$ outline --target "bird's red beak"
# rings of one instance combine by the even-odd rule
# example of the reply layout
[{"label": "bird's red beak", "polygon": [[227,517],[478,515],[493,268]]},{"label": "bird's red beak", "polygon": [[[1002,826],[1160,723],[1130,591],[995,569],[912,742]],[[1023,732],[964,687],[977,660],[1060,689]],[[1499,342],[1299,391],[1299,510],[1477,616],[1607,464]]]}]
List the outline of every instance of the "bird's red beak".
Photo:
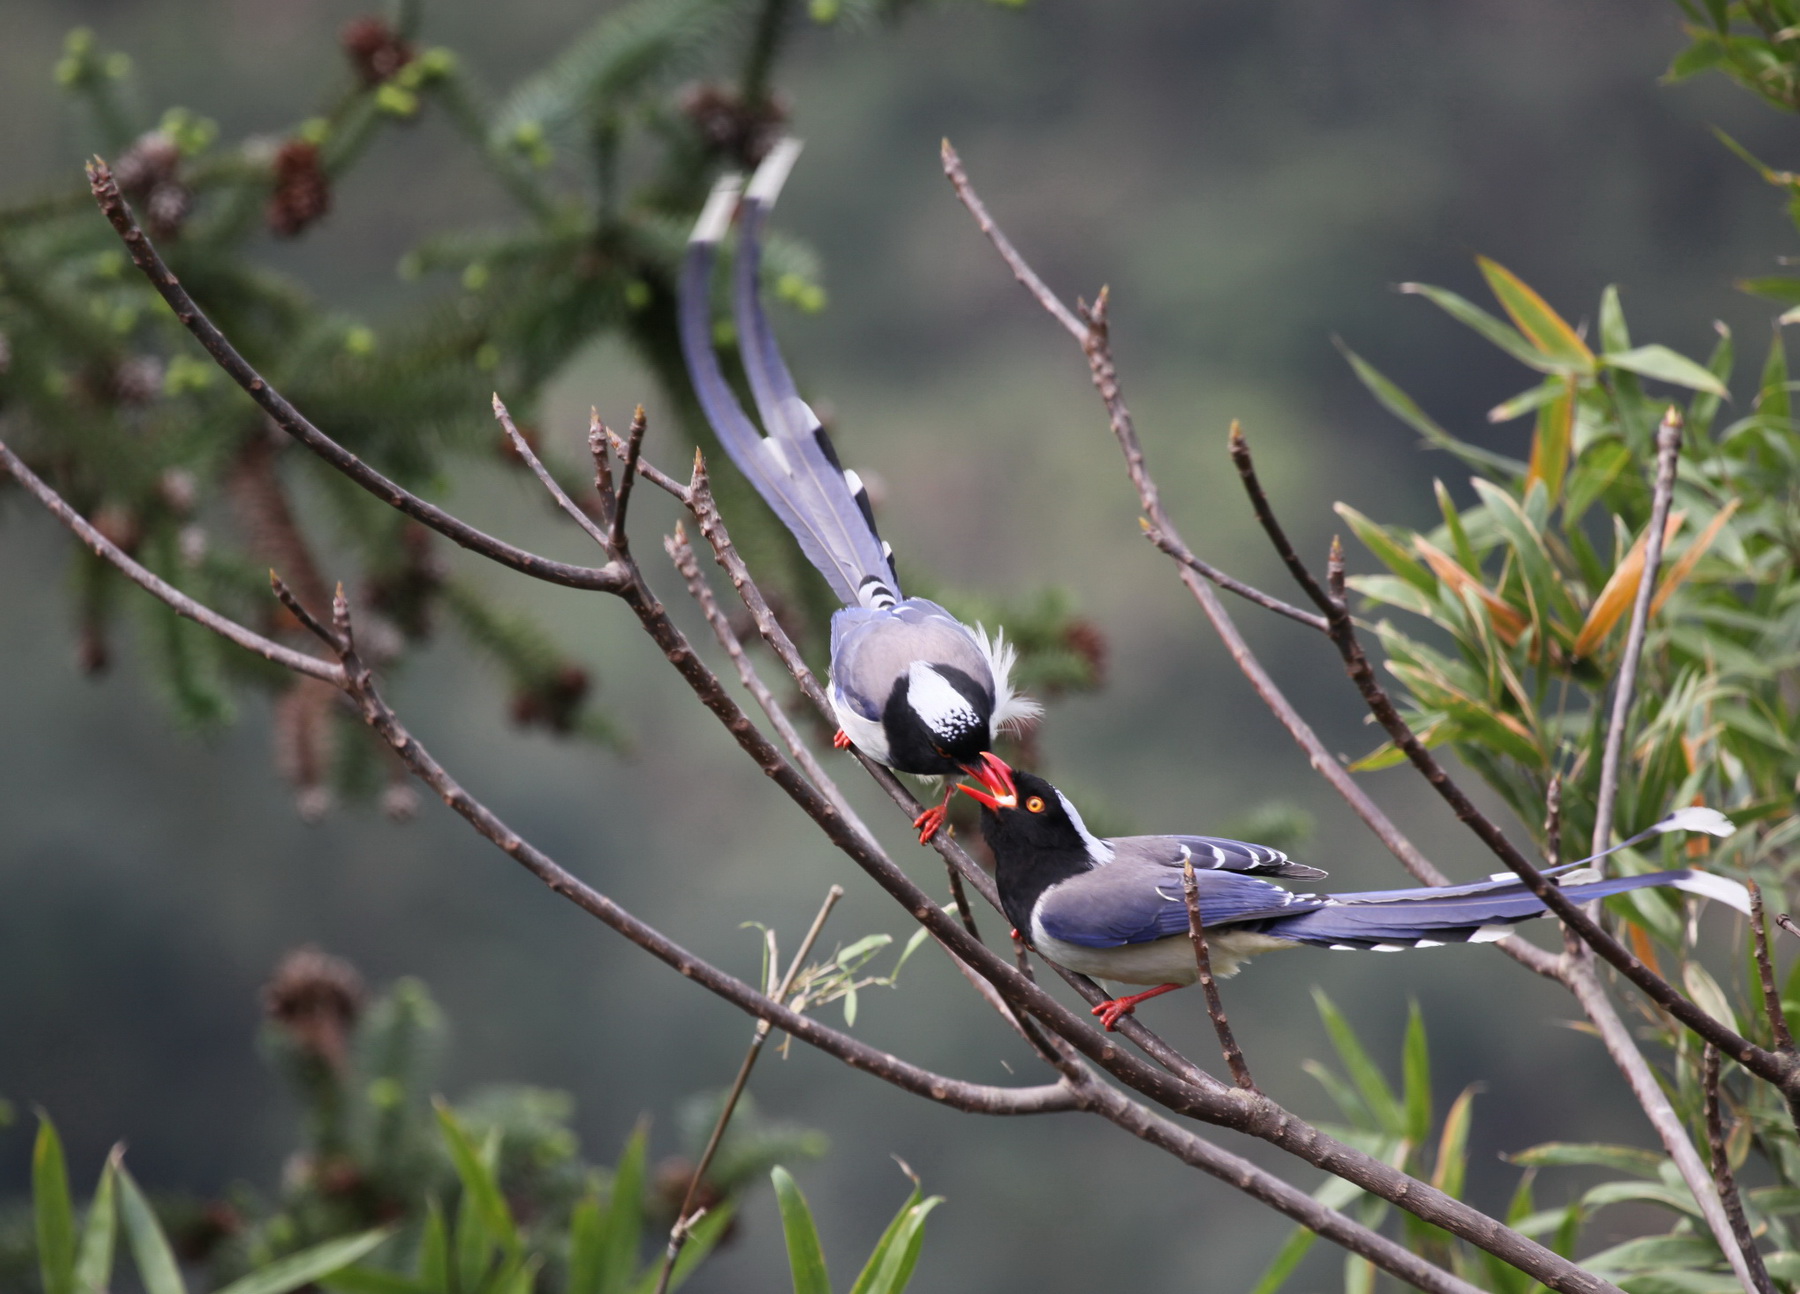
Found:
[{"label": "bird's red beak", "polygon": [[1010,768],[992,752],[982,752],[978,766],[965,766],[965,772],[979,781],[984,789],[977,789],[965,783],[958,783],[956,788],[990,809],[994,810],[1015,808],[1018,802],[1017,789]]}]

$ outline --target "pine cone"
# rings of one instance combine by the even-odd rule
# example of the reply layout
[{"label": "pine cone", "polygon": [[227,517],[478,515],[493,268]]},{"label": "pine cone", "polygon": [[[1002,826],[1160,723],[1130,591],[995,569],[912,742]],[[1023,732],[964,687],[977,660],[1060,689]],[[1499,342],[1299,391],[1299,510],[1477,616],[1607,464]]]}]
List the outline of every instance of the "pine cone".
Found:
[{"label": "pine cone", "polygon": [[325,215],[330,207],[329,181],[321,164],[318,146],[305,140],[293,139],[283,144],[275,156],[273,167],[274,186],[266,211],[266,224],[277,237],[293,238]]},{"label": "pine cone", "polygon": [[345,25],[340,34],[340,44],[360,79],[366,87],[374,87],[387,80],[413,60],[415,51],[383,19],[373,16],[365,16],[351,21]]}]

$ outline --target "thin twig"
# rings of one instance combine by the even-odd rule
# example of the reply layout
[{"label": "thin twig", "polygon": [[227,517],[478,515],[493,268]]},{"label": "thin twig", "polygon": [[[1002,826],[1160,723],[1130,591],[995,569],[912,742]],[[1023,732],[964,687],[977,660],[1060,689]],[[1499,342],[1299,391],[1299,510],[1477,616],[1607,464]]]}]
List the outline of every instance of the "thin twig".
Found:
[{"label": "thin twig", "polygon": [[628,429],[627,444],[623,455],[609,530],[609,552],[620,555],[628,549],[629,540],[625,529],[629,504],[637,477],[642,445],[647,426],[647,420],[644,407],[638,404]]},{"label": "thin twig", "polygon": [[4,442],[0,440],[0,465],[95,554],[185,618],[193,620],[246,650],[293,671],[340,686],[344,679],[340,666],[283,645],[250,630],[200,604],[125,554],[30,470]]},{"label": "thin twig", "polygon": [[[506,406],[496,392],[492,398],[493,411],[516,453],[563,511],[610,557],[613,553],[610,535],[599,527],[590,516],[573,501],[544,465],[514,422]],[[603,498],[610,499],[611,480],[603,456],[597,460],[600,470],[599,482]],[[595,412],[593,424],[598,425],[598,416]],[[590,444],[594,436],[590,432]]]},{"label": "thin twig", "polygon": [[1656,434],[1656,472],[1643,564],[1619,670],[1604,748],[1595,811],[1591,851],[1597,854],[1612,843],[1614,813],[1627,720],[1635,698],[1635,687],[1664,545],[1664,533],[1675,481],[1683,426],[1681,413],[1670,404]]},{"label": "thin twig", "polygon": [[1753,881],[1747,884],[1751,905],[1751,926],[1754,954],[1767,1017],[1777,1051],[1790,1055],[1795,1051],[1795,1045],[1784,1012],[1780,990],[1776,982],[1767,932],[1767,925],[1761,888]]},{"label": "thin twig", "polygon": [[1228,1021],[1212,970],[1208,945],[1199,904],[1197,883],[1191,858],[1183,858],[1183,887],[1190,939],[1194,949],[1199,981],[1224,1058],[1237,1086],[1247,1091],[1257,1091],[1256,1086]]},{"label": "thin twig", "polygon": [[1327,628],[1324,617],[1293,606],[1231,576],[1196,556],[1178,539],[1145,518],[1139,521],[1147,538],[1153,545],[1182,565],[1203,576],[1219,587],[1234,593],[1270,611],[1322,632]]},{"label": "thin twig", "polygon": [[1800,927],[1788,913],[1780,913],[1775,918],[1776,924],[1793,936],[1800,938]]},{"label": "thin twig", "polygon": [[[655,1294],[666,1294],[677,1261],[697,1218],[692,1212],[696,1197],[771,1030],[768,1020],[759,1019],[752,1038],[699,1160],[694,1168],[670,1233],[663,1264]],[[777,1002],[786,1002],[794,981],[821,932],[833,908],[844,895],[843,887],[833,884],[772,997]]]},{"label": "thin twig", "polygon": [[1749,1286],[1758,1294],[1777,1294],[1756,1244],[1742,1205],[1726,1146],[1720,1098],[1720,1056],[1717,1049],[1708,1044],[1703,1051],[1703,1086],[1707,1132],[1713,1177],[1729,1218],[1736,1248],[1748,1270]]},{"label": "thin twig", "polygon": [[940,146],[943,167],[959,198],[975,219],[982,232],[987,236],[1016,278],[1061,325],[1080,343],[1086,344],[1087,328],[1044,283],[1020,254],[990,215],[968,181],[959,157],[946,137]]},{"label": "thin twig", "polygon": [[97,158],[87,165],[90,186],[101,209],[124,243],[131,259],[215,362],[287,433],[371,494],[472,551],[535,578],[575,588],[610,592],[618,589],[622,575],[614,567],[591,568],[574,566],[537,555],[495,538],[402,488],[319,430],[265,380],[200,309],[162,259],[133,216],[105,162]]}]

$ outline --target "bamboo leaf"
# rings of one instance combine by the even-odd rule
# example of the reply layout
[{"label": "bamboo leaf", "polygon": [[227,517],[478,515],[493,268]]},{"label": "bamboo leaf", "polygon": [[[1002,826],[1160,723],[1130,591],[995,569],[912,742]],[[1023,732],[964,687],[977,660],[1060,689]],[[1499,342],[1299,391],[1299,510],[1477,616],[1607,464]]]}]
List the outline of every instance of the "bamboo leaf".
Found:
[{"label": "bamboo leaf", "polygon": [[1250,1294],[1277,1294],[1307,1254],[1316,1238],[1316,1234],[1305,1227],[1299,1227],[1291,1234],[1252,1290]]},{"label": "bamboo leaf", "polygon": [[1651,614],[1655,615],[1668,597],[1689,575],[1742,502],[1740,497],[1732,497],[1714,517],[1701,534],[1667,570],[1660,582],[1651,604]]},{"label": "bamboo leaf", "polygon": [[1478,257],[1477,262],[1493,293],[1517,328],[1536,349],[1557,364],[1585,375],[1594,372],[1595,361],[1593,354],[1575,330],[1537,293],[1510,271],[1487,257]]},{"label": "bamboo leaf", "polygon": [[1522,363],[1543,372],[1560,372],[1560,367],[1547,359],[1521,332],[1454,292],[1430,285],[1415,283],[1402,283],[1399,290],[1403,293],[1422,296]]},{"label": "bamboo leaf", "polygon": [[1437,586],[1430,573],[1408,554],[1402,544],[1385,529],[1349,505],[1339,502],[1333,508],[1363,544],[1398,576],[1426,593],[1434,593]]},{"label": "bamboo leaf", "polygon": [[943,1196],[934,1196],[904,1210],[901,1216],[901,1226],[883,1259],[880,1270],[869,1288],[869,1294],[902,1294],[911,1278],[922,1250],[925,1219],[943,1200]]},{"label": "bamboo leaf", "polygon": [[1540,481],[1545,485],[1551,504],[1560,497],[1572,450],[1576,400],[1576,386],[1573,378],[1567,378],[1562,393],[1539,408],[1526,480],[1527,492],[1533,483]]},{"label": "bamboo leaf", "polygon": [[1652,344],[1621,352],[1604,354],[1600,361],[1607,366],[1632,372],[1642,376],[1723,397],[1729,394],[1723,383],[1706,367],[1665,346]]},{"label": "bamboo leaf", "polygon": [[604,1216],[604,1234],[600,1247],[603,1279],[600,1288],[601,1294],[623,1294],[629,1287],[634,1272],[642,1233],[645,1193],[648,1127],[640,1122],[633,1132],[615,1172],[611,1194]]},{"label": "bamboo leaf", "polygon": [[1657,1177],[1665,1156],[1633,1147],[1595,1143],[1550,1142],[1541,1144],[1509,1156],[1512,1163],[1535,1167],[1558,1166],[1596,1166],[1622,1171],[1653,1179]]},{"label": "bamboo leaf", "polygon": [[75,1286],[79,1294],[104,1294],[110,1284],[116,1245],[117,1218],[116,1191],[117,1162],[122,1150],[116,1146],[103,1169],[81,1233],[75,1271]]},{"label": "bamboo leaf", "polygon": [[1488,589],[1474,576],[1422,537],[1415,537],[1414,546],[1440,581],[1459,596],[1472,595],[1487,611],[1496,631],[1509,646],[1515,645],[1526,627],[1527,621],[1522,613]]},{"label": "bamboo leaf", "polygon": [[1402,1138],[1405,1134],[1405,1123],[1391,1087],[1369,1056],[1347,1020],[1324,993],[1315,986],[1313,995],[1317,1008],[1350,1079],[1373,1117],[1378,1128],[1390,1136]]},{"label": "bamboo leaf", "polygon": [[75,1294],[76,1239],[73,1209],[64,1154],[60,1139],[51,1120],[40,1110],[39,1125],[32,1156],[32,1186],[38,1259],[44,1294]]},{"label": "bamboo leaf", "polygon": [[1406,1137],[1414,1146],[1423,1145],[1430,1130],[1432,1118],[1431,1068],[1428,1041],[1422,1015],[1416,999],[1409,1002],[1408,1022],[1403,1043],[1403,1098]]},{"label": "bamboo leaf", "polygon": [[869,1286],[874,1279],[888,1251],[901,1229],[909,1210],[919,1202],[922,1196],[922,1187],[915,1177],[912,1191],[883,1232],[849,1294],[869,1294]]},{"label": "bamboo leaf", "polygon": [[509,1255],[516,1254],[521,1246],[517,1229],[493,1171],[486,1163],[447,1103],[437,1097],[434,1106],[444,1142],[460,1181],[484,1228]]},{"label": "bamboo leaf", "polygon": [[[1588,657],[1604,642],[1634,600],[1643,574],[1648,535],[1647,526],[1613,572],[1590,608],[1571,650],[1575,657]],[[1685,512],[1675,511],[1666,519],[1664,545],[1674,537],[1685,517]]]},{"label": "bamboo leaf", "polygon": [[120,1201],[126,1235],[145,1294],[186,1294],[173,1251],[150,1205],[129,1173],[121,1164],[118,1170]]},{"label": "bamboo leaf", "polygon": [[384,1228],[324,1242],[286,1256],[219,1289],[215,1294],[286,1294],[303,1286],[318,1281],[351,1264],[381,1244],[393,1233]]},{"label": "bamboo leaf", "polygon": [[1473,1084],[1460,1093],[1447,1115],[1440,1138],[1431,1184],[1453,1198],[1461,1198],[1466,1174],[1467,1160],[1467,1142],[1472,1120],[1472,1104],[1477,1090]]},{"label": "bamboo leaf", "polygon": [[1335,343],[1351,365],[1357,377],[1385,408],[1420,434],[1433,446],[1451,453],[1475,469],[1517,476],[1525,470],[1524,463],[1463,442],[1446,431],[1397,386],[1339,340]]},{"label": "bamboo leaf", "polygon": [[776,1165],[771,1175],[782,1220],[795,1294],[831,1294],[825,1260],[810,1210],[795,1181],[785,1168]]}]

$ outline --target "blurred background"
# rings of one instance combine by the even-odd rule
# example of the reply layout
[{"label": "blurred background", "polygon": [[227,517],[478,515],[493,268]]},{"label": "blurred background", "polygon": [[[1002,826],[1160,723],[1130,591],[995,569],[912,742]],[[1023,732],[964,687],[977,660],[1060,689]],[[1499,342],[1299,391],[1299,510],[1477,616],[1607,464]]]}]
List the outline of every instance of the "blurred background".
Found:
[{"label": "blurred background", "polygon": [[[1592,318],[1603,285],[1619,283],[1635,337],[1703,357],[1722,318],[1755,353],[1776,309],[1732,289],[1793,248],[1780,202],[1709,130],[1719,125],[1777,167],[1795,160],[1791,123],[1720,83],[1657,84],[1682,39],[1675,5],[1617,0],[1397,5],[1368,0],[1162,0],[1115,6],[1040,0],[1018,9],[961,3],[915,11],[889,31],[807,26],[777,76],[806,149],[776,222],[819,250],[829,309],[777,315],[789,362],[833,413],[842,456],[880,481],[883,534],[918,569],[993,596],[1055,583],[1106,636],[1105,688],[1057,707],[1042,739],[1046,768],[1113,829],[1222,831],[1274,801],[1313,815],[1303,855],[1347,889],[1400,884],[1393,862],[1325,790],[1225,657],[1166,562],[1139,538],[1134,502],[1079,353],[1010,279],[942,180],[937,143],[950,137],[997,218],[1066,298],[1111,285],[1117,358],[1154,470],[1194,549],[1283,594],[1223,452],[1228,421],[1243,420],[1272,494],[1304,552],[1323,555],[1339,499],[1378,519],[1424,522],[1435,475],[1462,492],[1464,473],[1374,406],[1332,345],[1335,335],[1378,365],[1456,434],[1522,456],[1526,424],[1489,428],[1483,415],[1530,376],[1395,284],[1423,279],[1483,300],[1473,255],[1499,259],[1571,318]],[[673,1153],[681,1101],[730,1081],[748,1023],[552,896],[434,803],[406,826],[352,806],[306,826],[270,762],[265,712],[202,739],[180,730],[130,649],[98,680],[75,669],[68,536],[13,492],[0,519],[0,1098],[55,1115],[83,1182],[118,1138],[147,1186],[200,1193],[277,1183],[297,1112],[256,1050],[260,986],[284,951],[308,941],[351,959],[374,985],[421,977],[454,1023],[443,1089],[520,1081],[571,1092],[586,1153],[608,1163],[641,1115],[651,1119],[653,1153]],[[499,575],[457,556],[458,569],[549,623],[594,674],[627,754],[525,734],[507,722],[504,689],[460,649],[433,650],[391,697],[422,739],[479,796],[566,865],[715,963],[754,976],[758,920],[796,938],[831,882],[850,888],[827,938],[903,930],[902,919],[735,750],[616,604]],[[798,1047],[755,1077],[761,1110],[828,1133],[830,1155],[799,1170],[841,1277],[906,1191],[892,1155],[949,1199],[933,1217],[916,1289],[951,1291],[1246,1289],[1288,1230],[1278,1217],[1094,1121],[985,1121],[928,1106]],[[1239,1036],[1265,1089],[1305,1115],[1331,1109],[1301,1060],[1329,1054],[1308,989],[1322,983],[1388,1062],[1416,997],[1434,1040],[1439,1104],[1477,1080],[1473,1202],[1497,1210],[1518,1177],[1500,1154],[1551,1138],[1649,1142],[1597,1045],[1567,1026],[1567,1000],[1490,951],[1450,949],[1390,959],[1305,952],[1265,961],[1225,988]],[[215,117],[229,139],[310,114],[358,4],[343,0],[5,0],[0,13],[0,201],[68,189],[93,144],[50,75],[72,24],[133,55],[144,99]],[[266,246],[266,261],[377,329],[421,290],[396,274],[400,255],[434,231],[508,219],[506,201],[447,129],[432,119],[383,136],[306,240]],[[857,1032],[928,1065],[984,1082],[1009,1082],[1031,1065],[936,953],[921,952],[896,991],[864,994]],[[501,7],[432,0],[421,32],[501,89],[553,56],[605,6],[536,0]],[[549,451],[576,463],[589,404],[619,426],[641,400],[653,417],[646,453],[675,468],[691,450],[657,413],[663,394],[622,348],[598,347],[561,371],[538,422]],[[1249,638],[1334,749],[1356,757],[1377,744],[1326,645],[1242,611]],[[497,468],[459,473],[449,502],[492,530],[572,561],[590,557],[524,481]],[[1493,868],[1414,777],[1374,774],[1369,786],[1446,872],[1466,879]],[[694,1290],[788,1289],[773,1204],[765,1194]],[[846,782],[899,857],[935,893],[943,872],[845,765]],[[1212,1047],[1197,997],[1150,1004],[1144,1019],[1205,1058]],[[30,1133],[26,1118],[0,1132],[0,1194],[24,1190]],[[645,496],[635,525],[644,554],[673,512]],[[1307,1269],[1332,1284],[1337,1258],[1321,1245]],[[673,603],[680,585],[647,557]]]}]

